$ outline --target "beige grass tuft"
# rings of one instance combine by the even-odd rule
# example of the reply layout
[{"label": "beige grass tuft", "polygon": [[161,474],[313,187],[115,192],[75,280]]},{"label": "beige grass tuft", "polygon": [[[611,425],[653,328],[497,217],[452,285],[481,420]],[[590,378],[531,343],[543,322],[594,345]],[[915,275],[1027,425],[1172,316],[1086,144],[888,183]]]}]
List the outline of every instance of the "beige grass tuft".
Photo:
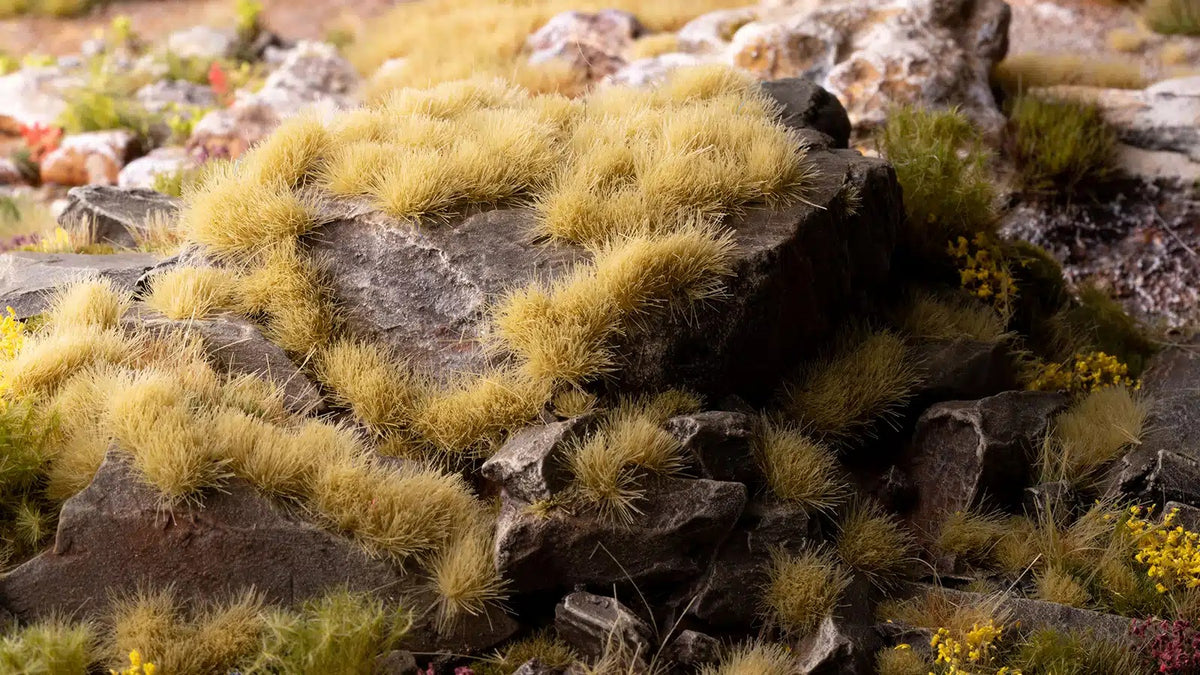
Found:
[{"label": "beige grass tuft", "polygon": [[437,622],[445,630],[466,615],[477,616],[484,613],[490,605],[498,605],[504,597],[505,583],[496,568],[493,543],[492,524],[489,518],[482,518],[478,524],[464,529],[444,547],[431,563],[432,579],[437,596]]},{"label": "beige grass tuft", "polygon": [[707,666],[700,671],[702,675],[790,675],[796,671],[790,648],[784,645],[765,643],[748,643],[730,651],[723,656],[717,665]]},{"label": "beige grass tuft", "polygon": [[228,308],[233,302],[237,281],[230,270],[208,267],[178,267],[162,273],[152,279],[150,294],[144,299],[147,306],[160,312],[168,318],[176,320],[189,319],[203,319],[213,312]]},{"label": "beige grass tuft", "polygon": [[108,278],[94,278],[71,283],[59,290],[56,294],[46,318],[48,324],[58,330],[68,330],[80,328],[89,328],[108,329],[116,327],[121,317],[132,301],[129,292],[116,289]]},{"label": "beige grass tuft", "polygon": [[27,342],[13,360],[5,364],[0,376],[0,390],[5,390],[18,398],[50,393],[67,378],[91,365],[118,364],[128,359],[135,348],[131,340],[119,330],[101,330],[87,328],[68,332],[51,334]]},{"label": "beige grass tuft", "polygon": [[837,541],[837,552],[842,561],[850,568],[866,576],[876,585],[885,588],[890,587],[908,575],[913,563],[916,546],[914,537],[895,516],[886,512],[874,501],[861,500],[851,506],[839,524],[840,531]]},{"label": "beige grass tuft", "polygon": [[796,429],[765,422],[756,439],[755,450],[773,495],[780,500],[798,505],[810,512],[828,512],[844,500],[848,490],[833,452],[822,444],[806,436]]},{"label": "beige grass tuft", "polygon": [[793,555],[777,551],[772,554],[769,572],[769,583],[765,590],[763,599],[764,609],[770,620],[788,634],[799,636],[806,635],[816,628],[824,617],[829,616],[836,610],[842,591],[850,584],[850,574],[828,553],[812,547]]},{"label": "beige grass tuft", "polygon": [[423,400],[429,395],[429,386],[404,363],[395,358],[382,346],[342,338],[316,354],[315,365],[319,379],[329,387],[336,402],[352,409],[356,417],[378,435],[396,431],[410,424],[415,418]]},{"label": "beige grass tuft", "polygon": [[302,114],[286,120],[264,141],[258,145],[241,160],[243,179],[263,185],[280,184],[292,188],[302,185],[308,178],[320,170],[332,143],[331,135],[322,122],[313,114]]},{"label": "beige grass tuft", "polygon": [[1148,405],[1137,393],[1125,387],[1106,387],[1092,391],[1056,419],[1051,437],[1044,443],[1040,466],[1044,481],[1066,480],[1077,488],[1088,489],[1094,488],[1098,473],[1119,457],[1123,450],[1141,442],[1148,414]]}]

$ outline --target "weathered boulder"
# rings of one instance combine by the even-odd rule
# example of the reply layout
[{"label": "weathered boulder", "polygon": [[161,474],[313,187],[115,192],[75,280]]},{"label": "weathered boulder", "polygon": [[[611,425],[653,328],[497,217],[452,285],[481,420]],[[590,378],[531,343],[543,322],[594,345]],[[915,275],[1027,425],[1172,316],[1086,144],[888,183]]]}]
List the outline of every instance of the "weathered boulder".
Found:
[{"label": "weathered boulder", "polygon": [[653,629],[633,612],[614,598],[604,597],[585,592],[574,592],[564,598],[555,608],[555,627],[558,635],[584,655],[594,659],[611,650],[643,658],[650,656],[655,637]]},{"label": "weathered boulder", "polygon": [[330,44],[315,42],[300,42],[296,47],[287,51],[280,64],[267,78],[262,87],[255,93],[240,92],[232,106],[211,111],[198,121],[187,144],[189,151],[204,157],[221,157],[236,158],[265,137],[283,120],[309,108],[327,110],[351,107],[358,103],[360,80],[356,70]]},{"label": "weathered boulder", "polygon": [[66,186],[98,185],[116,185],[120,171],[133,154],[136,138],[129,130],[112,130],[76,134],[65,137],[58,148],[48,153],[41,163],[41,178],[43,182]]},{"label": "weathered boulder", "polygon": [[1143,375],[1143,389],[1151,405],[1142,441],[1117,462],[1110,473],[1113,489],[1126,496],[1158,505],[1173,501],[1200,507],[1200,384],[1200,359],[1193,343],[1168,348],[1156,355]]},{"label": "weathered boulder", "polygon": [[249,485],[237,479],[204,496],[203,506],[164,509],[156,492],[144,483],[119,453],[110,452],[90,485],[63,505],[53,547],[0,579],[0,601],[24,621],[53,615],[93,616],[104,610],[114,594],[141,587],[161,588],[171,584],[183,600],[198,601],[227,596],[252,586],[271,602],[289,605],[340,585],[395,596],[401,589],[401,577],[390,563],[368,556],[361,547],[304,521],[261,496]]},{"label": "weathered boulder", "polygon": [[964,339],[947,340],[939,339],[918,339],[910,342],[910,355],[922,370],[922,378],[912,395],[915,400],[933,402],[952,400],[970,400],[982,398],[1015,388],[1012,365],[1006,345],[1001,342],[993,343]]},{"label": "weathered boulder", "polygon": [[85,84],[83,77],[77,73],[68,73],[65,69],[53,65],[38,67],[24,67],[12,73],[0,77],[0,115],[8,116],[24,124],[54,125],[67,107],[67,95]]},{"label": "weathered boulder", "polygon": [[644,30],[633,14],[615,9],[607,9],[596,12],[567,11],[553,17],[527,40],[526,47],[530,51],[529,60],[535,64],[555,60],[568,62],[587,82],[595,81],[614,72],[626,63],[623,53]]},{"label": "weathered boulder", "polygon": [[205,86],[183,80],[174,80],[164,79],[143,86],[134,94],[139,103],[150,112],[160,112],[170,109],[177,110],[179,114],[189,114],[188,108],[205,108],[217,106],[218,101],[211,86]]},{"label": "weathered boulder", "polygon": [[173,218],[179,209],[180,200],[152,190],[140,188],[121,188],[99,185],[72,188],[68,193],[68,204],[57,220],[66,230],[87,233],[92,241],[125,248],[135,248],[148,232],[151,219],[156,218]]},{"label": "weathered boulder", "polygon": [[995,505],[1020,505],[1023,488],[1029,484],[1036,451],[1053,417],[1067,405],[1067,397],[1058,393],[1013,391],[974,401],[954,401],[934,405],[919,418],[907,463],[908,471],[917,489],[916,503],[909,516],[918,532],[936,533],[946,516],[956,511],[981,505],[984,499]]},{"label": "weathered boulder", "polygon": [[207,60],[221,59],[232,55],[237,42],[237,36],[234,30],[221,29],[203,25],[197,25],[170,33],[167,37],[166,43],[168,51],[180,57]]},{"label": "weathered boulder", "polygon": [[511,436],[502,447],[482,465],[481,472],[486,478],[502,486],[508,496],[527,503],[546,500],[563,491],[571,481],[570,470],[566,463],[568,451],[574,443],[579,442],[595,425],[597,418],[591,414],[545,425],[528,427]]},{"label": "weathered boulder", "polygon": [[751,491],[764,484],[765,480],[756,460],[751,445],[754,434],[754,420],[747,415],[737,412],[715,411],[705,411],[699,413],[677,416],[668,420],[663,428],[677,438],[683,449],[691,458],[701,477],[714,480],[740,482],[746,484]]},{"label": "weathered boulder", "polygon": [[692,630],[683,630],[674,638],[670,642],[664,650],[663,655],[665,659],[685,667],[699,669],[713,664],[719,661],[722,650],[721,642],[712,636]]},{"label": "weathered boulder", "polygon": [[840,99],[856,129],[863,131],[884,121],[887,110],[898,103],[960,108],[988,132],[997,135],[1005,124],[988,83],[992,66],[1006,55],[1010,8],[1001,0],[848,0],[840,2],[767,2],[755,7],[719,11],[696,19],[679,31],[681,49],[688,53],[743,68],[763,80],[798,76],[820,84]]},{"label": "weathered boulder", "polygon": [[135,329],[168,332],[189,332],[201,337],[207,357],[219,372],[236,375],[251,374],[267,380],[278,386],[282,392],[287,409],[296,414],[303,415],[319,412],[324,405],[319,388],[303,373],[279,346],[268,340],[254,324],[233,314],[219,314],[200,319],[173,320],[140,306],[131,310],[123,319],[123,324]]},{"label": "weathered boulder", "polygon": [[161,260],[160,256],[144,253],[121,253],[106,255],[64,254],[19,251],[0,254],[0,307],[12,307],[18,319],[23,320],[44,312],[48,307],[55,289],[66,283],[79,279],[100,277],[110,279],[117,289],[133,292],[140,277]]},{"label": "weathered boulder", "polygon": [[154,189],[157,176],[162,175],[170,176],[178,173],[199,169],[199,163],[184,147],[170,146],[155,149],[146,155],[128,163],[119,173],[117,185],[122,188],[137,188]]},{"label": "weathered boulder", "polygon": [[746,489],[742,484],[704,480],[663,479],[645,486],[646,498],[637,505],[641,512],[630,525],[606,521],[590,514],[556,512],[546,515],[531,512],[525,503],[506,498],[498,521],[495,548],[496,564],[516,592],[569,589],[578,584],[643,584],[686,580],[702,573],[718,546],[737,521],[746,503]]},{"label": "weathered boulder", "polygon": [[817,521],[798,508],[790,505],[752,502],[746,509],[735,530],[722,544],[703,577],[689,593],[689,615],[717,628],[749,630],[761,610],[753,598],[747,598],[746,589],[762,588],[766,583],[768,565],[773,550],[795,551],[819,535]]},{"label": "weathered boulder", "polygon": [[821,622],[816,632],[802,639],[795,652],[798,673],[805,675],[855,675],[874,672],[875,655],[882,646],[882,639],[872,626],[844,622],[838,618],[826,616]]},{"label": "weathered boulder", "polygon": [[[686,316],[668,312],[654,314],[628,333],[616,351],[627,357],[605,382],[626,392],[685,386],[715,397],[739,391],[761,392],[774,387],[779,375],[819,347],[841,316],[854,310],[887,276],[902,207],[894,173],[886,163],[850,151],[815,148],[808,154],[817,175],[808,202],[777,209],[754,205],[728,221],[737,245],[725,297]],[[479,372],[491,365],[495,354],[481,343],[488,325],[488,308],[496,295],[536,278],[555,278],[585,255],[574,247],[534,243],[535,213],[530,209],[511,208],[464,215],[444,224],[400,224],[378,213],[328,212],[331,221],[311,241],[314,253],[329,261],[329,286],[352,332],[386,342],[420,369],[436,375]],[[848,209],[838,196],[855,189],[863,198],[855,211]]]},{"label": "weathered boulder", "polygon": [[833,94],[812,82],[801,78],[786,78],[766,81],[762,85],[763,90],[782,106],[783,112],[780,120],[787,126],[794,129],[814,129],[823,133],[831,138],[833,147],[847,149],[851,132],[851,124],[845,108]]}]

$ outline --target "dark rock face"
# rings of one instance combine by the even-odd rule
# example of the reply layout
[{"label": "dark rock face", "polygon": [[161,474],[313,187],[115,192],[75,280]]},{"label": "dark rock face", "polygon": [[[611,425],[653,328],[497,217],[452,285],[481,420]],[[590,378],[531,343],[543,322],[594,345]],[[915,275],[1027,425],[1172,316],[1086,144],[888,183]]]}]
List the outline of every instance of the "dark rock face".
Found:
[{"label": "dark rock face", "polygon": [[846,623],[833,617],[826,617],[821,623],[816,633],[802,640],[797,651],[797,672],[807,675],[856,675],[873,672],[876,653],[882,645],[882,640],[878,633],[870,626]]},{"label": "dark rock face", "polygon": [[665,423],[664,428],[679,440],[683,448],[692,458],[701,477],[714,480],[740,482],[746,484],[751,490],[763,484],[765,480],[754,457],[751,445],[754,431],[753,421],[748,415],[736,412],[706,411],[699,413],[674,417]]},{"label": "dark rock face", "polygon": [[934,534],[947,515],[980,504],[985,498],[999,505],[1020,503],[1022,489],[1028,485],[1036,449],[1053,416],[1067,405],[1067,397],[1054,393],[1014,391],[975,401],[953,401],[935,405],[926,411],[918,421],[909,461],[909,473],[917,489],[917,501],[910,518],[918,531]]},{"label": "dark rock face", "polygon": [[[841,316],[855,309],[887,275],[902,208],[893,170],[884,162],[860,156],[857,152],[814,149],[808,155],[817,174],[808,203],[775,210],[755,206],[729,221],[737,246],[726,297],[685,316],[657,313],[628,333],[616,351],[629,356],[607,384],[626,393],[684,386],[715,396],[742,391],[761,392],[777,380],[778,374],[817,348]],[[526,209],[504,209],[468,215],[448,223],[400,224],[379,214],[331,213],[332,222],[311,239],[314,252],[330,262],[332,296],[344,309],[349,328],[355,333],[386,342],[420,368],[435,374],[481,371],[493,360],[479,342],[487,328],[487,307],[498,295],[538,278],[555,278],[586,257],[575,247],[542,245],[533,241],[534,212]],[[862,195],[861,203],[852,214],[841,199],[846,189]]]},{"label": "dark rock face", "polygon": [[1166,349],[1154,357],[1143,377],[1143,389],[1152,404],[1142,442],[1116,464],[1111,473],[1113,487],[1121,493],[1150,503],[1163,504],[1169,501],[1176,501],[1195,506],[1200,505],[1200,388],[1200,358],[1193,351],[1192,345]]},{"label": "dark rock face", "polygon": [[644,621],[614,598],[604,597],[585,592],[576,592],[567,596],[555,607],[555,627],[560,637],[583,654],[594,658],[598,657],[608,649],[615,649],[623,653],[645,657],[650,654],[655,637],[653,629]]},{"label": "dark rock face", "polygon": [[781,121],[790,128],[797,129],[811,128],[820,131],[832,139],[834,148],[848,148],[851,129],[851,124],[846,111],[841,102],[831,93],[809,80],[802,78],[785,78],[763,82],[761,86],[765,92],[782,106]]},{"label": "dark rock face", "polygon": [[646,584],[664,581],[683,581],[701,574],[715,550],[739,518],[746,503],[746,488],[742,484],[704,480],[667,479],[646,486],[647,500],[637,505],[642,512],[630,526],[605,522],[591,515],[555,513],[546,518],[530,512],[525,503],[506,498],[497,528],[495,562],[516,593],[569,588],[579,584],[609,585],[616,583]]},{"label": "dark rock face", "polygon": [[266,379],[282,388],[287,409],[297,414],[304,415],[319,411],[324,406],[318,387],[295,365],[281,348],[268,340],[254,324],[232,314],[219,314],[204,319],[186,320],[172,320],[146,309],[133,310],[123,321],[135,327],[161,331],[189,331],[200,336],[203,341],[208,358],[220,372],[238,375],[251,374]]},{"label": "dark rock face", "polygon": [[223,490],[206,494],[204,506],[161,511],[158,498],[119,454],[110,453],[88,488],[68,500],[63,507],[53,548],[19,567],[0,580],[0,594],[4,605],[25,622],[56,613],[91,617],[104,610],[113,594],[145,585],[157,589],[171,584],[185,601],[227,596],[252,585],[272,603],[292,604],[340,585],[395,596],[402,592],[400,575],[389,563],[368,557],[358,545],[321,529],[277,507],[241,480],[230,481]]},{"label": "dark rock face", "polygon": [[1012,367],[1007,348],[1001,343],[989,343],[970,340],[931,340],[915,341],[910,348],[912,357],[920,366],[924,377],[914,393],[914,399],[927,401],[972,400],[993,395],[1016,387],[1012,375]]},{"label": "dark rock face", "polygon": [[146,233],[149,221],[157,214],[164,216],[173,216],[179,210],[180,200],[149,189],[139,188],[123,188],[99,185],[72,188],[68,193],[68,205],[59,218],[59,222],[66,230],[89,231],[95,243],[105,243],[124,248],[136,248],[139,238]]},{"label": "dark rock face", "polygon": [[796,550],[818,534],[815,521],[807,514],[795,507],[783,504],[750,503],[734,531],[726,540],[704,576],[689,595],[692,599],[689,614],[709,625],[724,629],[749,629],[761,610],[755,598],[747,596],[747,589],[760,589],[767,581],[767,566],[773,549]]},{"label": "dark rock face", "polygon": [[501,485],[509,496],[527,503],[548,499],[568,486],[572,477],[566,464],[567,454],[571,444],[581,439],[596,422],[596,417],[589,415],[551,424],[526,428],[512,436],[499,451],[482,465],[481,472],[486,478]]},{"label": "dark rock face", "polygon": [[714,637],[692,630],[683,630],[673,639],[664,651],[664,656],[669,660],[686,667],[699,668],[715,663],[719,660],[722,649],[721,643]]},{"label": "dark rock face", "polygon": [[10,305],[20,321],[42,313],[48,308],[54,290],[64,284],[79,279],[100,277],[110,279],[116,288],[133,292],[140,277],[159,262],[159,256],[142,253],[122,253],[107,255],[64,254],[19,251],[0,254],[0,309]]}]

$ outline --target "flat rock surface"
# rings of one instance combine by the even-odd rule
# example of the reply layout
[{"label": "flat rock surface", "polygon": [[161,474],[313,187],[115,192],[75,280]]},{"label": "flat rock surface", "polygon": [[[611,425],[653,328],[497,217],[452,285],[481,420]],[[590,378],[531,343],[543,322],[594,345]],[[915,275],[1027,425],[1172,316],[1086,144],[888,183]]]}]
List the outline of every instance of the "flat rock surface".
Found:
[{"label": "flat rock surface", "polygon": [[116,288],[133,292],[140,276],[161,260],[160,256],[146,253],[120,253],[104,255],[66,254],[18,251],[0,254],[0,309],[11,306],[19,319],[23,320],[44,312],[48,307],[54,290],[64,284],[81,279],[100,277],[110,279]]}]

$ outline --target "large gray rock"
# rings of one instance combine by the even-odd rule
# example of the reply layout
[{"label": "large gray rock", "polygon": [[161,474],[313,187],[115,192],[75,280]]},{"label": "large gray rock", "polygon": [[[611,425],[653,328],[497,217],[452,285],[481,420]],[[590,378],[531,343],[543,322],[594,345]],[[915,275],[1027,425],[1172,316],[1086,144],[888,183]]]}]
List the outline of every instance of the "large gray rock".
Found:
[{"label": "large gray rock", "polygon": [[[736,245],[726,296],[689,313],[656,312],[627,333],[615,351],[627,357],[605,383],[624,392],[686,386],[718,398],[723,393],[766,390],[800,358],[817,350],[841,316],[854,310],[887,276],[902,207],[893,171],[886,163],[851,152],[815,149],[808,154],[817,175],[808,201],[777,210],[755,205],[729,221]],[[584,255],[578,248],[534,243],[535,213],[526,209],[507,209],[467,215],[446,223],[401,224],[378,214],[329,214],[333,221],[311,239],[315,254],[330,260],[330,287],[352,332],[388,343],[418,367],[436,375],[482,371],[497,357],[480,344],[487,326],[487,310],[496,295],[534,279],[560,276]],[[862,202],[852,214],[840,197],[848,189],[857,190]]]},{"label": "large gray rock", "polygon": [[1188,344],[1168,348],[1156,355],[1143,375],[1143,391],[1151,405],[1142,440],[1115,465],[1111,473],[1113,489],[1126,496],[1150,503],[1161,504],[1173,501],[1200,507],[1200,357],[1196,350],[1196,340]]},{"label": "large gray rock", "polygon": [[703,577],[688,594],[689,615],[717,628],[749,630],[759,614],[759,607],[754,599],[747,597],[746,590],[762,588],[768,581],[767,569],[773,550],[795,551],[817,538],[819,531],[816,520],[794,506],[783,504],[769,504],[753,502],[746,509],[734,532],[726,539]]},{"label": "large gray rock", "polygon": [[955,401],[938,404],[927,410],[918,421],[908,461],[909,473],[916,487],[916,503],[911,513],[912,523],[919,532],[936,533],[944,519],[953,512],[981,505],[985,497],[994,505],[1020,504],[1023,490],[1029,484],[1037,450],[1053,417],[1068,404],[1067,397],[1058,393],[1013,391],[974,401]]},{"label": "large gray rock", "polygon": [[715,480],[740,482],[745,484],[752,490],[764,484],[765,480],[754,454],[751,443],[754,435],[754,420],[744,413],[721,411],[707,411],[693,414],[677,416],[668,420],[663,428],[678,439],[683,449],[691,458],[701,477]]},{"label": "large gray rock", "polygon": [[122,323],[134,328],[156,331],[189,332],[199,336],[203,342],[207,357],[220,372],[236,375],[251,374],[270,381],[282,390],[286,407],[293,413],[305,415],[317,412],[324,406],[319,389],[295,364],[280,347],[268,340],[253,323],[231,314],[220,314],[201,319],[173,320],[140,306],[128,312]]},{"label": "large gray rock", "polygon": [[847,623],[837,618],[827,616],[821,622],[815,634],[805,637],[796,648],[797,672],[803,675],[857,675],[874,672],[875,655],[883,645],[881,637],[871,626]]},{"label": "large gray rock", "polygon": [[497,566],[517,593],[571,588],[577,584],[645,584],[686,580],[700,575],[716,549],[740,517],[746,502],[746,489],[742,484],[704,480],[663,479],[645,486],[647,499],[637,505],[642,513],[629,525],[607,522],[589,514],[556,512],[545,516],[531,512],[523,502],[506,499],[497,526],[495,550]]},{"label": "large gray rock", "polygon": [[111,280],[116,288],[131,292],[135,290],[139,278],[162,259],[157,255],[144,253],[123,253],[100,255],[46,253],[20,251],[0,254],[0,308],[12,307],[18,319],[23,320],[42,313],[47,309],[56,288],[76,280],[101,277]]},{"label": "large gray rock", "polygon": [[529,427],[516,433],[491,457],[481,467],[481,473],[490,480],[501,485],[508,495],[518,500],[530,503],[548,499],[561,492],[569,485],[572,476],[567,465],[568,453],[573,444],[580,441],[595,425],[597,418],[592,414],[546,425]]},{"label": "large gray rock", "polygon": [[763,90],[783,107],[781,119],[786,126],[795,129],[812,128],[830,136],[835,148],[848,148],[851,131],[851,124],[845,108],[835,96],[820,86],[808,80],[796,77],[765,81],[762,85]]},{"label": "large gray rock", "polygon": [[922,370],[922,379],[913,392],[914,400],[934,402],[953,400],[970,400],[982,398],[1015,388],[1014,371],[1007,347],[1003,342],[990,343],[966,339],[947,340],[939,339],[918,339],[910,342],[910,356]]},{"label": "large gray rock", "polygon": [[614,598],[600,596],[585,592],[574,592],[564,598],[555,608],[555,627],[558,635],[584,655],[595,659],[611,649],[645,659],[650,655],[655,637],[653,629],[634,613]]},{"label": "large gray rock", "polygon": [[368,556],[359,545],[316,527],[265,499],[244,481],[232,480],[221,490],[205,494],[203,506],[163,509],[158,494],[141,479],[120,454],[110,452],[89,486],[63,504],[53,548],[22,565],[0,579],[0,601],[24,622],[53,615],[94,616],[103,611],[115,593],[129,592],[141,586],[155,588],[171,585],[183,600],[197,602],[230,595],[252,586],[272,603],[293,604],[340,585],[395,597],[403,590],[401,574],[388,562]]},{"label": "large gray rock", "polygon": [[180,208],[180,200],[149,189],[94,185],[72,188],[68,193],[68,204],[57,220],[64,229],[89,233],[93,242],[109,244],[122,248],[136,248],[140,239],[144,239],[152,218],[173,218]]}]

